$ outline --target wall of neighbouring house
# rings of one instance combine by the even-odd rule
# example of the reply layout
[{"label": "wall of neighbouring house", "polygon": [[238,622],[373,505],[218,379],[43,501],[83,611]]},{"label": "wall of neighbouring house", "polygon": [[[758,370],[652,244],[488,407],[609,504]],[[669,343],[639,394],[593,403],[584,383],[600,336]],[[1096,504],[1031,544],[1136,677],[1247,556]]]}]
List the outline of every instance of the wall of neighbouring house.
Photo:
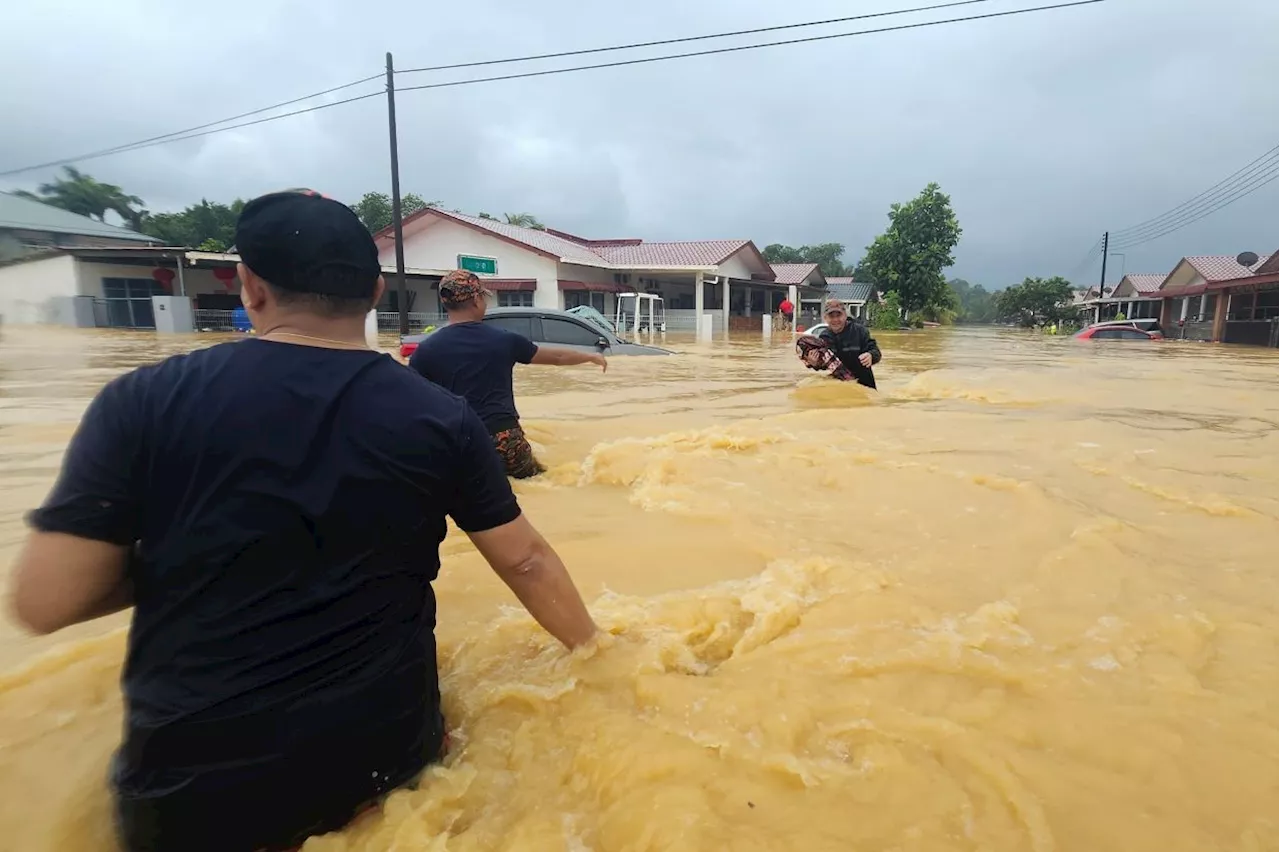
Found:
[{"label": "wall of neighbouring house", "polygon": [[1190,263],[1181,262],[1161,285],[1161,289],[1169,288],[1170,289],[1187,287],[1204,283],[1204,279]]},{"label": "wall of neighbouring house", "polygon": [[[137,263],[76,261],[76,270],[79,295],[85,295],[100,299],[104,297],[103,278],[124,278],[152,280],[152,273],[157,267],[151,264]],[[215,278],[210,268],[183,268],[182,282],[185,295],[196,298],[201,294],[220,293],[238,293],[238,283],[233,280],[231,290],[227,289],[222,282]],[[172,295],[179,295],[179,282],[176,275],[172,283]]]},{"label": "wall of neighbouring house", "polygon": [[758,265],[749,262],[755,258],[749,258],[747,249],[741,249],[720,264],[716,273],[740,281],[752,280],[752,273],[767,271]]},{"label": "wall of neighbouring house", "polygon": [[[534,303],[536,307],[557,308],[562,304],[557,281],[557,261],[488,234],[451,221],[425,216],[408,227],[404,240],[405,267],[433,270],[449,270],[457,267],[459,254],[493,258],[497,266],[496,277],[502,279],[530,279],[536,281]],[[380,262],[385,265],[395,265],[394,246],[388,242],[380,245]]]},{"label": "wall of neighbouring house", "polygon": [[54,310],[52,300],[78,295],[75,257],[68,255],[59,255],[42,259],[0,267],[0,312],[5,324],[34,324],[54,321]]}]

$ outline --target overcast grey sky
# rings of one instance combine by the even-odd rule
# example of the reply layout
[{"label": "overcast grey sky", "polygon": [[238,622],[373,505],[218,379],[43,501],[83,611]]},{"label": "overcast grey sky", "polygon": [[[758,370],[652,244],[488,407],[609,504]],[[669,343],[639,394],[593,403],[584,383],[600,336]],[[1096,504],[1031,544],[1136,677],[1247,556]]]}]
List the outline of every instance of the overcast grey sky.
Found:
[{"label": "overcast grey sky", "polygon": [[[1023,16],[617,69],[404,94],[398,102],[402,188],[468,212],[532,212],[554,227],[589,236],[658,239],[751,238],[759,244],[842,241],[851,263],[884,227],[889,203],[907,200],[933,179],[950,195],[964,231],[952,273],[995,288],[1031,275],[1070,274],[1102,231],[1137,224],[1197,194],[1277,144],[1279,14],[1275,0],[1110,0],[1096,5]],[[344,3],[337,0],[224,0],[214,6],[182,0],[44,0],[2,4],[0,30],[8,36],[0,56],[0,170],[108,147],[210,121],[379,72],[388,49],[402,68],[698,34],[924,5],[914,0],[650,1],[645,4],[578,0]],[[144,198],[153,212],[306,184],[348,201],[389,186],[385,102],[378,98],[249,128],[83,163],[82,169]],[[1279,242],[1276,182],[1209,218],[1112,260],[1112,272],[1167,272],[1182,255],[1274,250]],[[997,0],[979,6],[816,30],[828,33],[1044,4],[1053,0]],[[490,73],[483,70],[403,77],[398,86]],[[53,170],[0,180],[2,188],[33,187]],[[335,96],[379,89],[378,81]]]}]

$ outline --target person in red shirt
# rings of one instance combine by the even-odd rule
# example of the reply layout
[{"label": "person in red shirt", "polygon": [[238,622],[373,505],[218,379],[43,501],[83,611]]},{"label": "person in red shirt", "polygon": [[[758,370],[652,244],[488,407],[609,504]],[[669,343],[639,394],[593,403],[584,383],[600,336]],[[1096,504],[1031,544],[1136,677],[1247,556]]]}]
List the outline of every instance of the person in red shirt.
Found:
[{"label": "person in red shirt", "polygon": [[794,307],[790,299],[785,297],[779,306],[779,311],[783,316],[788,326],[793,322],[794,311]]}]

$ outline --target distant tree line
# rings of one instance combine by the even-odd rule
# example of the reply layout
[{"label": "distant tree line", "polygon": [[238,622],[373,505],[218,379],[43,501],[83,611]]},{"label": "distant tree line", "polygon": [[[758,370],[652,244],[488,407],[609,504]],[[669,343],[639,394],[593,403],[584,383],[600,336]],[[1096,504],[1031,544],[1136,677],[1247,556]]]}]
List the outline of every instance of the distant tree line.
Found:
[{"label": "distant tree line", "polygon": [[[175,213],[150,213],[142,199],[115,185],[103,183],[69,165],[58,178],[40,185],[35,192],[19,190],[15,194],[103,222],[108,212],[113,212],[132,230],[151,236],[171,246],[187,246],[209,251],[225,251],[233,247],[236,222],[246,202],[238,198],[227,204],[202,200]],[[350,206],[371,233],[376,233],[392,223],[392,206],[390,197],[386,193],[368,192]],[[541,230],[546,227],[533,215],[528,213],[506,213],[500,218],[481,212],[478,217]],[[407,216],[422,209],[441,207],[441,202],[425,200],[415,193],[406,193],[401,199],[402,215]]]}]

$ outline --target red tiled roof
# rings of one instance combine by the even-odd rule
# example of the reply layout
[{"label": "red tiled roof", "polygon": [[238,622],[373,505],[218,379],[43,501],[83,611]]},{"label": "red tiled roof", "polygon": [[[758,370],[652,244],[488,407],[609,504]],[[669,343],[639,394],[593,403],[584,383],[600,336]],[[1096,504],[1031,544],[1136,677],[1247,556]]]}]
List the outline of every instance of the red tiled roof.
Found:
[{"label": "red tiled roof", "polygon": [[784,263],[770,265],[775,275],[775,283],[784,285],[801,284],[819,267],[814,263]]},{"label": "red tiled roof", "polygon": [[482,281],[484,287],[492,291],[536,291],[536,280],[530,279],[504,279],[484,278]]},{"label": "red tiled roof", "polygon": [[673,242],[642,242],[637,245],[603,246],[594,248],[595,253],[609,263],[632,266],[643,265],[680,267],[697,266],[715,267],[751,242],[747,240],[711,240],[707,241]]},{"label": "red tiled roof", "polygon": [[855,283],[853,276],[835,276],[826,278],[828,284],[850,285]]},{"label": "red tiled roof", "polygon": [[1211,282],[1239,278],[1254,271],[1264,263],[1262,259],[1247,267],[1238,263],[1235,255],[1218,255],[1214,256],[1189,256],[1184,258],[1205,280]]},{"label": "red tiled roof", "polygon": [[1255,274],[1260,275],[1272,275],[1280,273],[1280,251],[1277,251],[1268,258],[1255,270]]},{"label": "red tiled roof", "polygon": [[1128,274],[1124,278],[1128,280],[1137,293],[1152,293],[1158,290],[1167,276],[1162,274]]}]

